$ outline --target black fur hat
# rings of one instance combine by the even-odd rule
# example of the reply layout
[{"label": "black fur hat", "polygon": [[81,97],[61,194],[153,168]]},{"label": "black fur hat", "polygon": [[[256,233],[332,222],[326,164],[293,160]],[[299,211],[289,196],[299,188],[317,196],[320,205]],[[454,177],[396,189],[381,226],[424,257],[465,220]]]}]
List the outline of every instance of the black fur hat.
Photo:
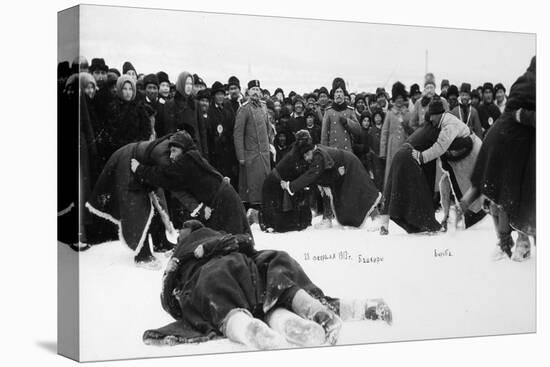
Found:
[{"label": "black fur hat", "polygon": [[156,74],[158,79],[159,84],[166,82],[170,84],[170,81],[167,73],[163,71],[160,71]]},{"label": "black fur hat", "polygon": [[405,101],[409,96],[406,90],[405,85],[398,81],[392,85],[392,101],[395,101],[400,95]]},{"label": "black fur hat", "polygon": [[411,84],[410,91],[410,95],[413,96],[421,93],[419,85],[416,83],[412,85]]},{"label": "black fur hat", "polygon": [[447,91],[447,97],[454,95],[458,97],[459,93],[459,91],[456,85],[452,84],[454,85],[449,86],[448,90]]},{"label": "black fur hat", "polygon": [[330,97],[333,98],[334,96],[334,92],[339,88],[341,88],[345,95],[347,92],[345,82],[341,77],[337,77],[333,80],[332,84],[332,88],[330,93]]},{"label": "black fur hat", "polygon": [[469,83],[462,83],[460,88],[460,92],[463,93],[471,93],[471,84]]},{"label": "black fur hat", "polygon": [[325,94],[328,98],[329,94],[328,89],[325,87],[321,87],[320,89],[319,87],[318,93],[318,97],[321,94]]},{"label": "black fur hat", "polygon": [[296,133],[295,138],[296,138],[295,145],[298,150],[299,154],[302,155],[311,150],[316,146],[312,143],[312,138],[308,130],[300,130]]},{"label": "black fur hat", "polygon": [[228,81],[227,86],[228,88],[233,85],[238,87],[239,89],[241,88],[239,79],[235,76],[231,76]]},{"label": "black fur hat", "polygon": [[445,112],[445,107],[444,109],[443,102],[439,99],[435,99],[429,104],[428,113],[429,111],[429,115],[434,115],[441,114]]},{"label": "black fur hat", "polygon": [[221,92],[225,94],[225,90],[224,86],[221,82],[217,81],[215,81],[212,86],[211,89],[211,94],[212,96],[219,92]]},{"label": "black fur hat", "polygon": [[494,94],[494,88],[492,83],[488,82],[484,83],[484,84],[482,88],[482,92],[486,92],[484,91],[489,90]]}]

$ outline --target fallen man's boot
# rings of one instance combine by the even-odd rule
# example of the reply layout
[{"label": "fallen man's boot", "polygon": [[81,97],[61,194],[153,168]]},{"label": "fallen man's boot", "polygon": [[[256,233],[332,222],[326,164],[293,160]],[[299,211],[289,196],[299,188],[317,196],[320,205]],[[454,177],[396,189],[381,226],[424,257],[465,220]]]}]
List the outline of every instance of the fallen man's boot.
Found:
[{"label": "fallen man's boot", "polygon": [[343,321],[376,320],[384,321],[390,325],[392,324],[392,311],[383,299],[351,299],[353,300],[340,299],[339,312],[340,316]]},{"label": "fallen man's boot", "polygon": [[288,342],[301,346],[318,346],[325,343],[325,331],[322,326],[313,321],[307,320],[284,308],[277,308],[269,313],[266,319],[268,324],[271,328],[285,337]]},{"label": "fallen man's boot", "polygon": [[222,327],[222,331],[227,338],[235,342],[243,344],[251,348],[262,350],[278,349],[283,348],[287,348],[288,344],[282,335],[270,328],[267,324],[260,320],[253,317],[247,310],[241,309],[233,309],[227,316]]},{"label": "fallen man's boot", "polygon": [[519,234],[517,239],[515,248],[511,258],[514,261],[521,262],[526,260],[531,257],[530,256],[530,250],[531,246],[530,242],[529,237],[525,236],[526,235]]},{"label": "fallen man's boot", "polygon": [[295,313],[303,318],[314,321],[325,329],[326,341],[332,345],[336,344],[342,326],[342,322],[339,316],[318,300],[309,295],[309,294],[301,288],[295,295],[292,301],[292,309]]}]

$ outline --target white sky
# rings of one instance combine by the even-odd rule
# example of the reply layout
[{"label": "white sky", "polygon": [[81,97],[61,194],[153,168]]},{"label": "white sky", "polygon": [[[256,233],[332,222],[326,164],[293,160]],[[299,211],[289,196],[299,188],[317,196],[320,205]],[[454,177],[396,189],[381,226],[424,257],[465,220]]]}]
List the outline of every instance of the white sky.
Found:
[{"label": "white sky", "polygon": [[[273,93],[276,87],[282,87],[287,95],[290,89],[302,94],[324,85],[330,90],[332,79],[338,75],[344,78],[350,91],[372,91],[382,85],[389,91],[393,82],[400,80],[409,88],[412,83],[421,83],[425,70],[425,51],[429,54],[428,70],[435,74],[438,87],[443,77],[458,86],[464,81],[470,82],[474,88],[486,81],[501,82],[508,88],[525,70],[536,51],[536,39],[534,34],[495,32],[312,20],[145,9],[91,6],[81,6],[81,52],[90,62],[93,57],[103,57],[108,65],[122,70],[123,61],[131,61],[139,73],[166,71],[173,83],[179,73],[184,70],[199,74],[209,86],[216,80],[226,83],[229,76],[236,75],[244,88],[250,79],[259,79],[263,88],[267,88]],[[60,58],[72,60],[74,56],[68,51],[66,57],[62,54]]]}]

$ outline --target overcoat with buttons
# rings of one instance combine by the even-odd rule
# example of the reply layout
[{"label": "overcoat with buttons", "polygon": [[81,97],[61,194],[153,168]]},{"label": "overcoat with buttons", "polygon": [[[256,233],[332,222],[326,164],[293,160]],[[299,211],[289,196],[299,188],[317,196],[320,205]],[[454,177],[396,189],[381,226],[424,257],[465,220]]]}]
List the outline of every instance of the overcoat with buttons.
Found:
[{"label": "overcoat with buttons", "polygon": [[270,156],[270,130],[266,105],[263,101],[259,102],[249,101],[238,108],[234,129],[234,140],[236,156],[239,161],[244,161],[244,165],[240,164],[239,175],[239,193],[243,202],[247,202],[251,204],[258,204],[262,202],[262,189],[264,180],[271,171]]},{"label": "overcoat with buttons", "polygon": [[[352,152],[352,143],[353,135],[359,136],[361,131],[361,127],[356,117],[355,112],[353,107],[348,106],[342,110],[336,109],[332,106],[327,108],[323,118],[321,133],[321,144],[330,147],[337,148]],[[346,127],[339,121],[342,116],[346,118],[347,122],[347,126]]]},{"label": "overcoat with buttons", "polygon": [[394,106],[386,115],[382,128],[380,143],[380,157],[385,158],[386,160],[386,165],[385,169],[384,182],[386,182],[394,155],[398,152],[400,148],[408,137],[408,135],[404,127],[408,125],[411,118],[411,114],[407,107],[404,107],[400,109]]}]

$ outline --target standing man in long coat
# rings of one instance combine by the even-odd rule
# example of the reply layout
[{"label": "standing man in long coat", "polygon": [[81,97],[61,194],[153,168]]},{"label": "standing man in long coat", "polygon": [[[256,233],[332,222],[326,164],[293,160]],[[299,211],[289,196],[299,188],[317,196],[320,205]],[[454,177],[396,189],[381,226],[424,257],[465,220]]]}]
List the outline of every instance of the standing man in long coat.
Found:
[{"label": "standing man in long coat", "polygon": [[346,91],[344,80],[341,78],[335,78],[333,82],[333,87],[331,92],[331,96],[334,100],[331,107],[327,108],[323,118],[321,134],[321,144],[327,146],[352,152],[352,144],[353,136],[360,136],[361,129],[353,107],[348,105],[344,98]]},{"label": "standing man in long coat", "polygon": [[269,135],[270,131],[266,104],[261,100],[262,94],[259,80],[251,80],[248,84],[248,90],[249,100],[239,108],[237,112],[234,130],[234,141],[236,154],[240,165],[239,176],[239,193],[244,204],[249,209],[247,214],[252,221],[256,221],[262,201],[262,189],[264,181],[271,170],[270,163],[270,139]]}]

